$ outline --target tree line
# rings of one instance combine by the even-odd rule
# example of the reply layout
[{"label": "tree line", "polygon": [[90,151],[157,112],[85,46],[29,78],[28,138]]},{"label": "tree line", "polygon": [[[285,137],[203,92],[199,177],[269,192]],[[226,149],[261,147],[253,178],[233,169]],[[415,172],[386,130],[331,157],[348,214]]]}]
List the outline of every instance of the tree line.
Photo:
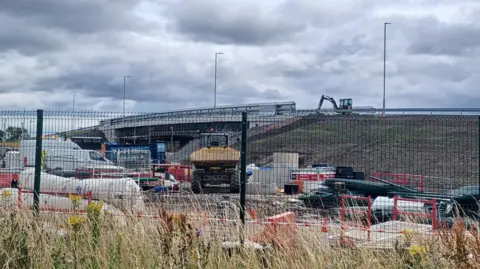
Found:
[{"label": "tree line", "polygon": [[22,139],[30,139],[31,137],[27,129],[20,127],[14,127],[10,126],[5,130],[0,130],[0,141],[3,142],[16,142]]}]

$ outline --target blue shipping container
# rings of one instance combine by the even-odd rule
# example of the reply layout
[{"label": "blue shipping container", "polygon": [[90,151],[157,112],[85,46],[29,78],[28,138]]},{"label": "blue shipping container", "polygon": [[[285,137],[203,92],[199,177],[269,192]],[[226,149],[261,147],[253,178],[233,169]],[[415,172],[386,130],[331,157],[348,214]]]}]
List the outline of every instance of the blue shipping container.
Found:
[{"label": "blue shipping container", "polygon": [[166,147],[165,143],[153,143],[149,145],[122,145],[109,143],[105,144],[106,154],[106,159],[114,160],[113,151],[130,150],[149,150],[151,153],[151,158],[153,163],[165,163],[166,156],[165,151]]}]

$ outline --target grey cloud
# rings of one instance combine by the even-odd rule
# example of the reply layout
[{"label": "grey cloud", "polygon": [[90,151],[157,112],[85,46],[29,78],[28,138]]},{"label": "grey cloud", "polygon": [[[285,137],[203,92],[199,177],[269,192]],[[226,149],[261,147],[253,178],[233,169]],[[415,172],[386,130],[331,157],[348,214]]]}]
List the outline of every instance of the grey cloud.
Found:
[{"label": "grey cloud", "polygon": [[142,18],[136,15],[131,11],[138,1],[132,0],[117,0],[113,1],[101,0],[92,1],[88,0],[76,0],[72,1],[64,0],[44,0],[40,1],[34,0],[2,0],[0,3],[0,10],[15,17],[23,20],[34,26],[42,25],[49,27],[60,29],[75,33],[96,33],[111,30],[117,30],[140,29]]},{"label": "grey cloud", "polygon": [[[123,75],[131,75],[126,84],[126,99],[141,102],[157,102],[161,104],[186,103],[210,99],[210,93],[213,98],[213,76],[200,79],[196,79],[188,75],[185,69],[185,63],[179,61],[175,62],[169,62],[169,66],[153,64],[143,61],[114,63],[114,59],[108,58],[98,59],[91,62],[85,62],[81,70],[64,71],[59,77],[45,79],[37,83],[45,89],[56,88],[74,89],[94,98],[102,98],[106,97],[123,100]],[[227,90],[223,92],[219,89],[218,96],[222,95],[233,98],[228,101],[237,102],[239,94],[250,97],[266,95],[275,98],[275,91],[259,92],[243,83],[238,83],[230,81],[220,84]],[[130,71],[126,74],[114,72],[116,64],[129,66]],[[224,67],[226,73],[229,67]]]},{"label": "grey cloud", "polygon": [[279,13],[266,15],[262,11],[262,9],[253,4],[247,4],[237,7],[226,1],[208,0],[210,1],[181,0],[174,4],[168,6],[167,15],[171,18],[173,30],[177,31],[196,41],[211,42],[221,44],[262,45],[273,43],[277,43],[289,40],[293,35],[305,29],[306,25],[302,20],[292,20],[289,16]]},{"label": "grey cloud", "polygon": [[[77,92],[78,108],[117,110],[121,108],[123,96],[123,75],[132,77],[127,83],[127,105],[141,111],[156,111],[196,107],[211,107],[213,103],[213,52],[218,49],[226,53],[219,62],[218,93],[218,104],[232,104],[295,100],[298,108],[315,108],[322,93],[337,98],[353,97],[354,105],[369,105],[381,107],[383,61],[383,21],[390,19],[393,23],[388,35],[387,92],[387,106],[395,107],[430,106],[477,106],[478,101],[475,96],[479,82],[477,72],[480,67],[475,42],[477,28],[446,22],[442,24],[431,18],[418,19],[418,14],[409,15],[408,10],[413,8],[407,4],[400,16],[386,2],[377,0],[359,1],[338,0],[334,2],[298,0],[284,2],[224,1],[163,1],[164,13],[156,13],[157,9],[142,8],[138,21],[134,8],[146,1],[15,1],[0,1],[0,24],[9,26],[0,28],[0,100],[12,92],[23,92],[18,99],[27,96],[50,108],[68,109],[71,105],[71,93]],[[142,20],[144,16],[157,21],[170,21],[170,32],[161,27],[151,32],[151,24]],[[372,12],[373,3],[377,11],[385,8],[388,13]],[[427,12],[431,2],[426,2],[422,12]],[[14,49],[21,54],[8,53]],[[16,106],[24,105],[17,99]],[[449,54],[445,58],[436,54]]]},{"label": "grey cloud", "polygon": [[474,52],[474,50],[480,47],[480,26],[472,24],[461,24],[457,23],[453,24],[447,24],[432,18],[427,19],[419,20],[414,28],[409,30],[408,35],[413,41],[407,50],[408,53],[415,54],[449,55],[456,56],[465,56]]},{"label": "grey cloud", "polygon": [[22,54],[29,56],[35,55],[41,52],[58,50],[62,48],[64,44],[62,37],[48,29],[33,27],[26,24],[16,19],[0,14],[0,33],[0,51],[16,51]]}]

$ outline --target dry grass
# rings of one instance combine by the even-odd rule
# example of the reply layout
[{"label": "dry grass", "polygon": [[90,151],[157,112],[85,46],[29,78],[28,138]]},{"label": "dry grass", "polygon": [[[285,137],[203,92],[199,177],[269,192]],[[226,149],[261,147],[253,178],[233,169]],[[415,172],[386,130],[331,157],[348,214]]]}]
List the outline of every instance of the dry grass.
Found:
[{"label": "dry grass", "polygon": [[[480,264],[480,245],[477,230],[468,232],[461,224],[451,231],[441,231],[438,236],[424,236],[408,231],[393,249],[379,250],[350,246],[329,246],[324,234],[318,229],[300,229],[281,232],[272,237],[263,237],[269,243],[276,243],[271,247],[261,251],[246,247],[239,247],[229,251],[222,248],[222,242],[224,238],[235,241],[242,235],[246,238],[252,238],[253,230],[243,231],[237,222],[225,223],[207,222],[182,214],[175,214],[159,209],[160,218],[154,219],[113,216],[103,213],[97,203],[92,203],[85,215],[73,213],[68,215],[42,212],[39,217],[34,218],[31,211],[4,208],[0,210],[0,264],[5,268],[255,268],[478,268]],[[288,244],[290,238],[295,240]]]}]

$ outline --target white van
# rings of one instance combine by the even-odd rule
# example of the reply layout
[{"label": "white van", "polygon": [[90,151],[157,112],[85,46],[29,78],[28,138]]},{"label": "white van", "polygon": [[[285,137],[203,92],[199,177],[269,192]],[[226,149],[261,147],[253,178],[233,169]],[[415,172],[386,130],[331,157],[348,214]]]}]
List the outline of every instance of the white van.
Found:
[{"label": "white van", "polygon": [[[44,153],[44,163],[47,169],[67,171],[71,172],[81,168],[89,169],[92,168],[106,170],[125,170],[121,167],[115,166],[113,162],[105,158],[98,152],[91,150],[83,150],[75,143],[71,141],[53,140],[42,140],[42,150]],[[20,157],[24,164],[24,167],[34,167],[35,163],[36,140],[22,140],[20,146]]]},{"label": "white van", "polygon": [[[20,157],[23,161],[25,167],[34,167],[35,163],[36,144],[36,140],[22,140],[20,146],[19,153],[20,151]],[[82,149],[75,143],[70,141],[56,140],[42,140],[42,148],[49,156],[48,152],[52,150],[59,150],[63,151],[67,153]]]},{"label": "white van", "polygon": [[124,170],[124,168],[122,167],[115,166],[113,162],[105,158],[99,153],[95,151],[91,150],[74,150],[70,151],[60,150],[55,149],[53,150],[47,150],[45,158],[45,165],[47,169],[59,170],[66,171],[74,171],[77,169],[90,169],[113,170]]}]

